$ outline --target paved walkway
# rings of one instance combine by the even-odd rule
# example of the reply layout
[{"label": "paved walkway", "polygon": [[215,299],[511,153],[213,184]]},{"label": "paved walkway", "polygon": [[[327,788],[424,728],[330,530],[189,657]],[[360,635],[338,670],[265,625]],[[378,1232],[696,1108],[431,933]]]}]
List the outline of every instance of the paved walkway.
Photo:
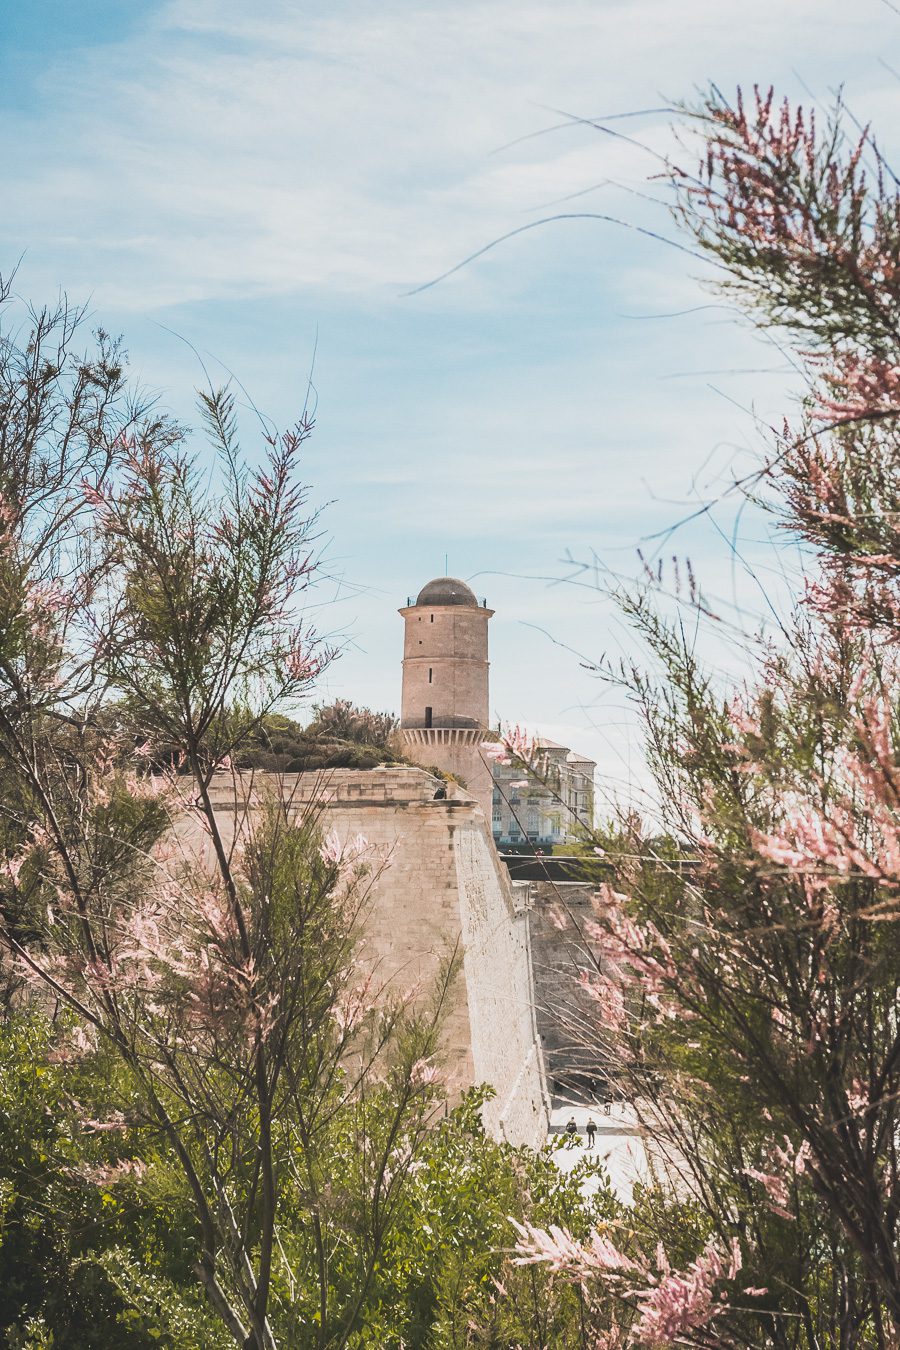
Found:
[{"label": "paved walkway", "polygon": [[[561,1170],[568,1173],[585,1156],[604,1161],[615,1194],[625,1203],[631,1203],[634,1183],[647,1179],[649,1169],[642,1131],[632,1110],[625,1104],[613,1103],[607,1112],[598,1106],[558,1106],[551,1113],[551,1141],[559,1144],[552,1157]],[[597,1126],[594,1148],[589,1151],[585,1127],[589,1117]],[[573,1138],[565,1134],[565,1125],[574,1116],[580,1133]]]}]

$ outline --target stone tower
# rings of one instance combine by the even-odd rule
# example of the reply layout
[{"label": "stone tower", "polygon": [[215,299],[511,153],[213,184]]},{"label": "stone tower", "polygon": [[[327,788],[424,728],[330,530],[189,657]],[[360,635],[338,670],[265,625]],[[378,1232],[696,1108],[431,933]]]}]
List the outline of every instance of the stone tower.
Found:
[{"label": "stone tower", "polygon": [[400,610],[405,626],[401,715],[401,730],[410,758],[426,767],[438,767],[461,779],[482,807],[489,823],[491,816],[492,775],[478,748],[489,724],[488,659],[488,623],[493,613],[462,580],[446,577],[430,581],[419,593],[415,601]]}]

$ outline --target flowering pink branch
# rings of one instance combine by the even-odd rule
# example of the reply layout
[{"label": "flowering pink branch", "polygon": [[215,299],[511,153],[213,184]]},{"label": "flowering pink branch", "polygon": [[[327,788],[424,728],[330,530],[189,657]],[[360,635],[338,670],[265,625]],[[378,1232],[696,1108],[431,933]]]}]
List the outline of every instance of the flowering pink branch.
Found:
[{"label": "flowering pink branch", "polygon": [[608,1237],[597,1230],[583,1243],[559,1226],[544,1228],[511,1220],[519,1236],[514,1259],[517,1264],[544,1264],[548,1270],[576,1281],[594,1300],[612,1297],[632,1307],[634,1318],[622,1344],[626,1347],[658,1347],[676,1345],[691,1333],[705,1328],[730,1310],[723,1292],[716,1293],[716,1286],[734,1280],[742,1267],[741,1249],[735,1238],[725,1254],[712,1239],[684,1272],[673,1270],[661,1243],[656,1247],[655,1270],[643,1256],[633,1257],[621,1251]]}]

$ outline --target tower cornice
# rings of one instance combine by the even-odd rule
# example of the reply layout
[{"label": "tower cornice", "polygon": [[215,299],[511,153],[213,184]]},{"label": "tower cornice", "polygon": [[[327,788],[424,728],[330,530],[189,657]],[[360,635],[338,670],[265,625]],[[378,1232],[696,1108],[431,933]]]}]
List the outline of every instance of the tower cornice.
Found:
[{"label": "tower cornice", "polygon": [[399,608],[398,613],[404,617],[418,611],[436,612],[471,615],[475,613],[483,615],[489,619],[495,614],[494,610],[489,608],[484,604],[463,607],[458,605],[448,604],[426,603],[422,604],[412,604]]}]

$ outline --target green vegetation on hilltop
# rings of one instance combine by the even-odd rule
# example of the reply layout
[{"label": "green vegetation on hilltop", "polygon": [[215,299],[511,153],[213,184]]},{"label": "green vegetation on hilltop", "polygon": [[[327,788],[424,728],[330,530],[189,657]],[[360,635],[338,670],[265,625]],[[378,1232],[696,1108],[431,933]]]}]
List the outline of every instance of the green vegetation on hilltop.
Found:
[{"label": "green vegetation on hilltop", "polygon": [[314,705],[312,720],[305,726],[282,714],[271,713],[265,716],[234,758],[236,767],[294,773],[335,768],[371,769],[381,764],[405,763],[397,733],[398,722],[392,715],[358,707],[346,700],[338,700],[329,705]]}]

